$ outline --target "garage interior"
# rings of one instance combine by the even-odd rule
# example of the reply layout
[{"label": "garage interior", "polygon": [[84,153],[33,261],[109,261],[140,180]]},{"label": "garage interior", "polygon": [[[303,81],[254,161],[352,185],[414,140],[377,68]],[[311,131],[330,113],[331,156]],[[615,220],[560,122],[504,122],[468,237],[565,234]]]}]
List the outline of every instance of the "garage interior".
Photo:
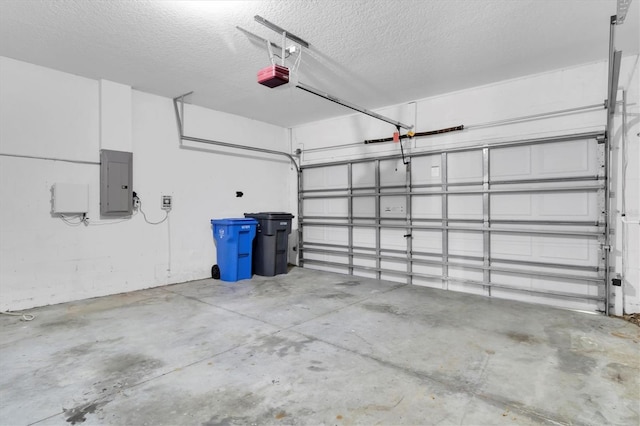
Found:
[{"label": "garage interior", "polygon": [[[640,8],[630,0],[560,1],[275,1],[6,1],[0,2],[0,193],[5,207],[0,212],[0,424],[460,424],[638,424],[640,420],[640,328],[632,321],[640,311]],[[278,243],[287,273],[249,275],[250,279],[214,279],[214,263],[227,273],[220,254],[227,250],[212,221],[261,212],[291,212],[291,233]]]}]

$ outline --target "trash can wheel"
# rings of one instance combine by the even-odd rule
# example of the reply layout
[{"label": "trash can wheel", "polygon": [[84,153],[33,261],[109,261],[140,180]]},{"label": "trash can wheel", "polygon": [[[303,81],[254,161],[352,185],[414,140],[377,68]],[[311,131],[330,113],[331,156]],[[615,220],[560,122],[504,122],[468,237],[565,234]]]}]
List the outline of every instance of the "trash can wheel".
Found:
[{"label": "trash can wheel", "polygon": [[214,279],[220,279],[220,270],[218,265],[216,264],[212,266],[211,271],[211,277]]}]

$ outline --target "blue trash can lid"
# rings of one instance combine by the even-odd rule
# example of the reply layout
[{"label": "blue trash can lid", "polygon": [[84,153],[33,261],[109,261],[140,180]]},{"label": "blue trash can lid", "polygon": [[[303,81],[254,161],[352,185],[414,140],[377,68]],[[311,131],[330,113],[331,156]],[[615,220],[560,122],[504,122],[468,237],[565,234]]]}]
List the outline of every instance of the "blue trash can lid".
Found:
[{"label": "blue trash can lid", "polygon": [[240,225],[255,224],[259,223],[254,219],[250,218],[227,218],[223,219],[211,219],[211,225]]}]

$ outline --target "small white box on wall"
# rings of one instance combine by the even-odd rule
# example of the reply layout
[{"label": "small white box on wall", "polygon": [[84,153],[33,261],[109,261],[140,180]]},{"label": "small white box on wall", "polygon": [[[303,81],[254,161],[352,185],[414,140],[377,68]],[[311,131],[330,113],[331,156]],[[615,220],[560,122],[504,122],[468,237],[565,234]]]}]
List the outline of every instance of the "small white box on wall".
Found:
[{"label": "small white box on wall", "polygon": [[87,213],[89,205],[89,184],[60,183],[55,183],[52,188],[53,206],[53,213],[61,214],[62,213]]}]

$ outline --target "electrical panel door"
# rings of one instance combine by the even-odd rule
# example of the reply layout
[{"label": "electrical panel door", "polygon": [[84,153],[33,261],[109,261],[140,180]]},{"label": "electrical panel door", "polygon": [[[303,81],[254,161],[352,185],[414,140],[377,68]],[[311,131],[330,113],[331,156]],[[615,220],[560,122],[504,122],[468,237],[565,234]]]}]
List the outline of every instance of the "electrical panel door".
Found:
[{"label": "electrical panel door", "polygon": [[131,215],[133,206],[132,199],[132,153],[128,152],[108,150],[101,150],[101,156],[100,207],[101,215],[108,216],[124,216]]}]

